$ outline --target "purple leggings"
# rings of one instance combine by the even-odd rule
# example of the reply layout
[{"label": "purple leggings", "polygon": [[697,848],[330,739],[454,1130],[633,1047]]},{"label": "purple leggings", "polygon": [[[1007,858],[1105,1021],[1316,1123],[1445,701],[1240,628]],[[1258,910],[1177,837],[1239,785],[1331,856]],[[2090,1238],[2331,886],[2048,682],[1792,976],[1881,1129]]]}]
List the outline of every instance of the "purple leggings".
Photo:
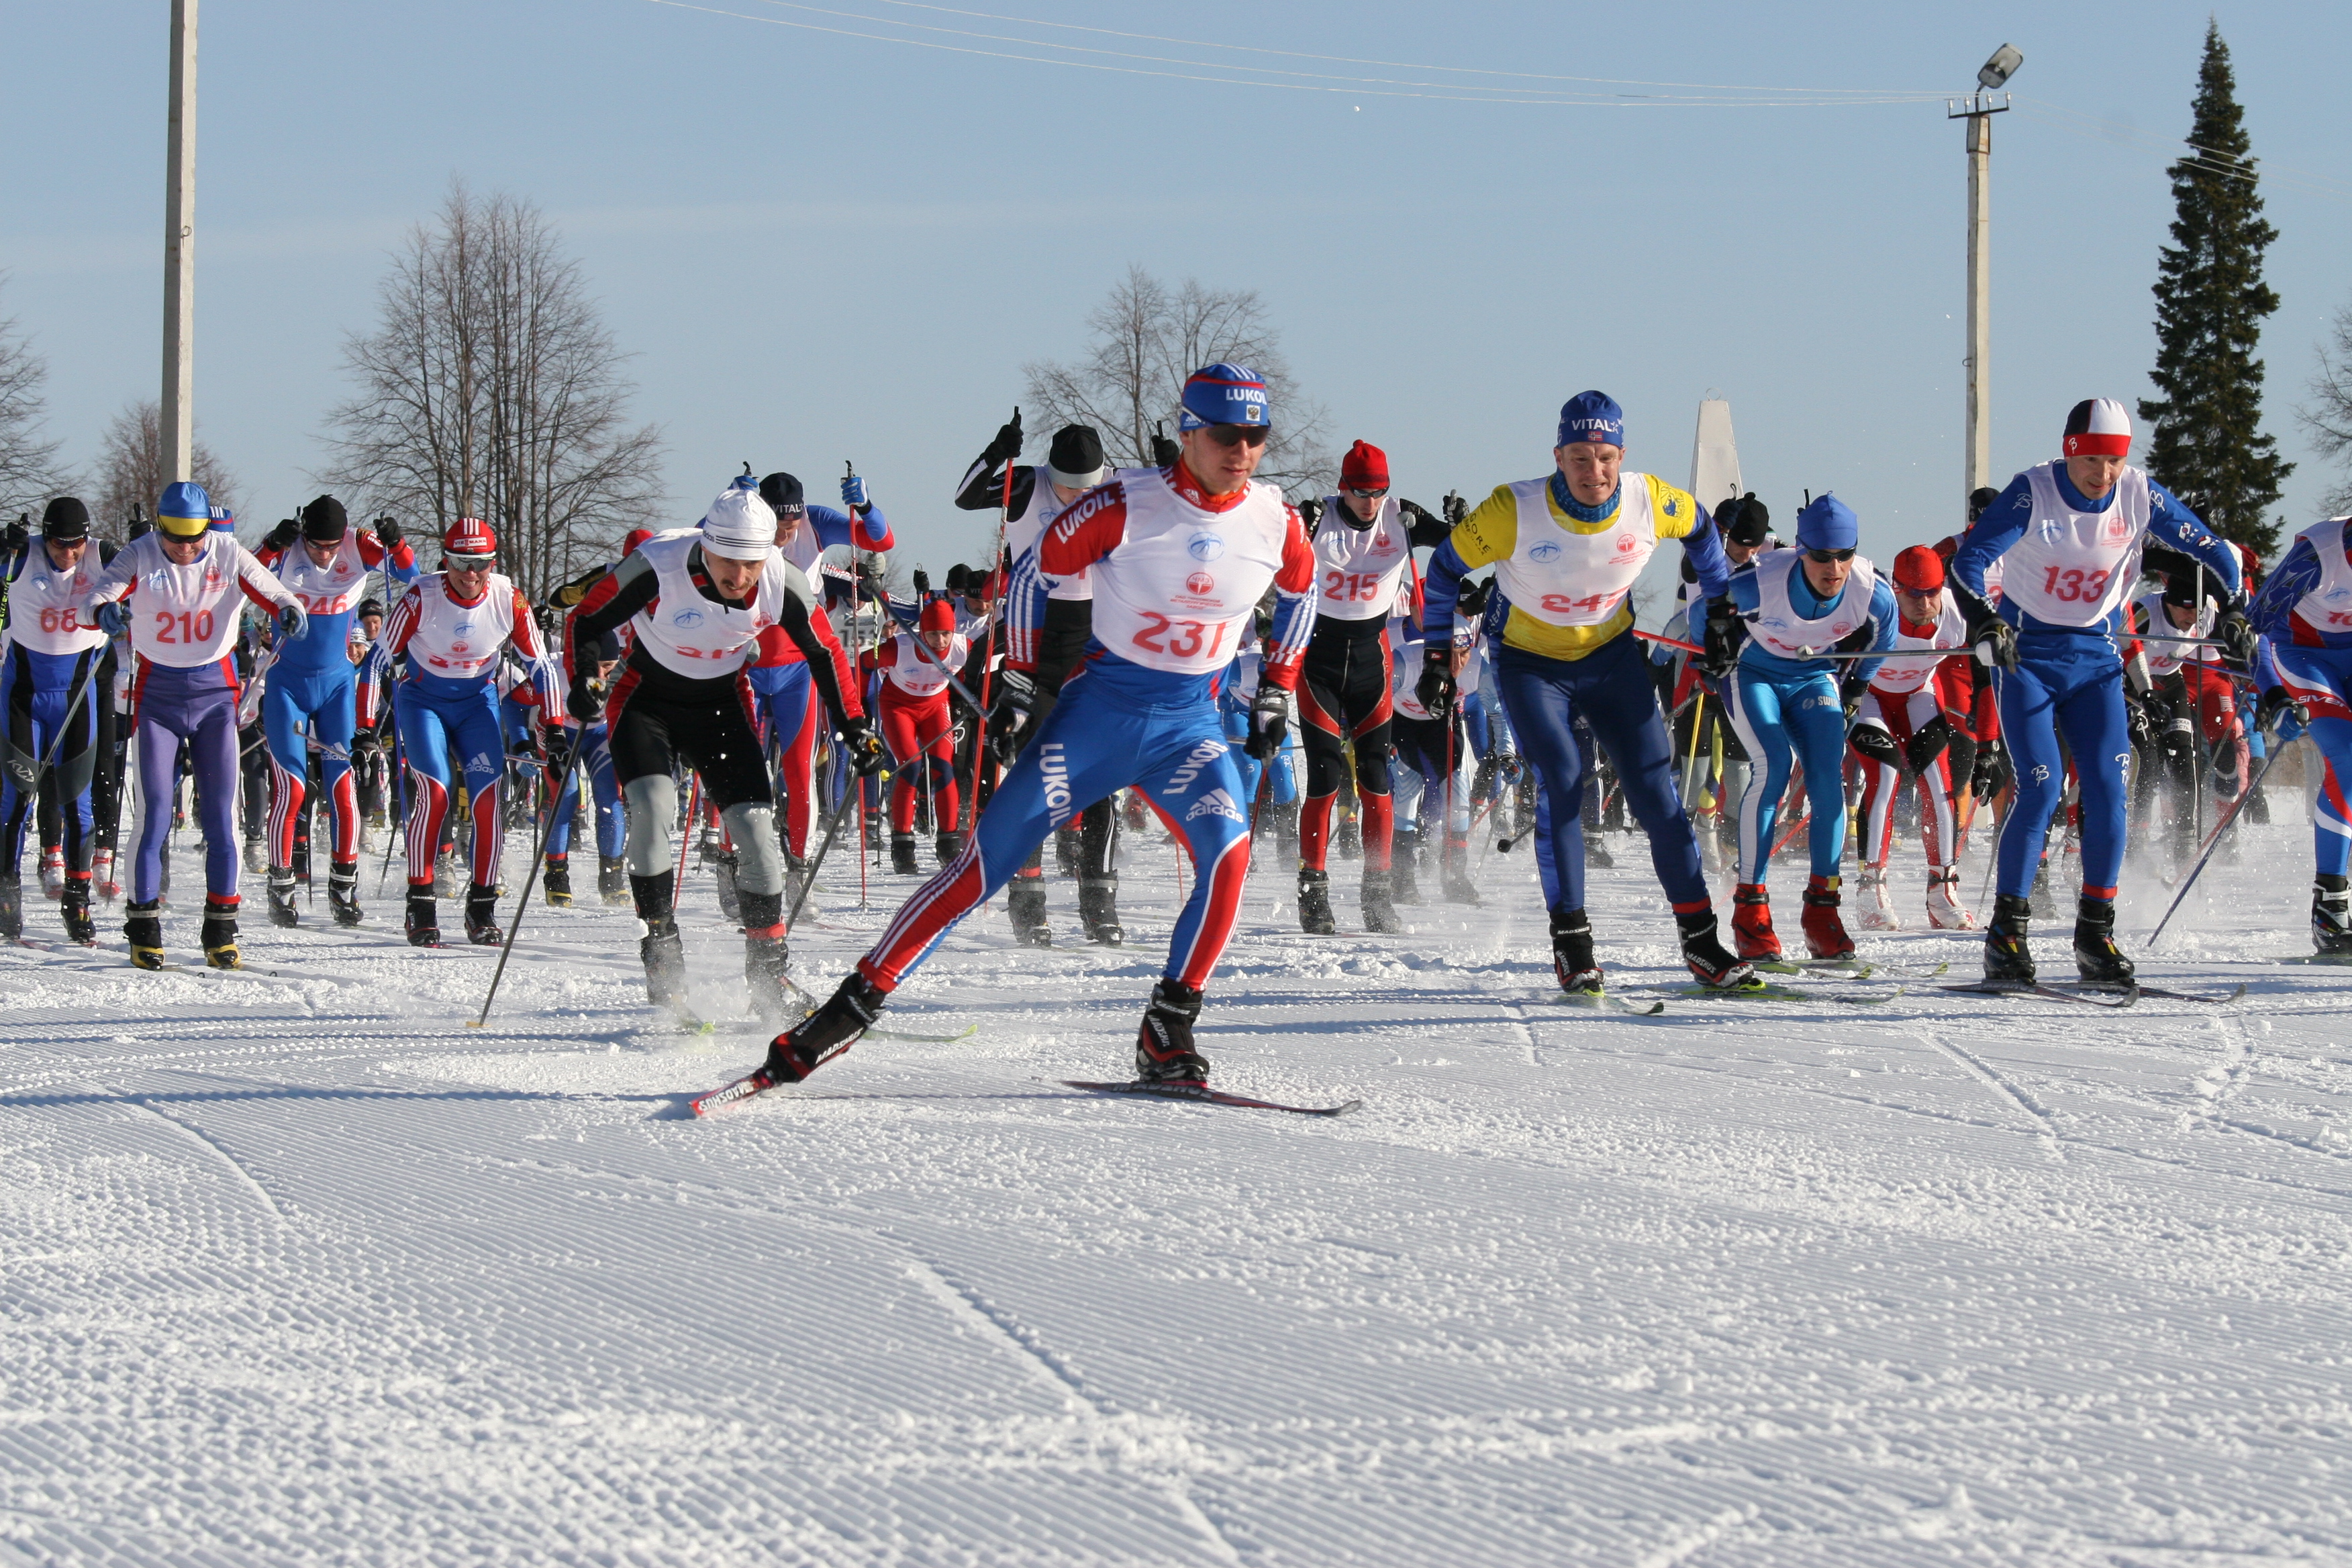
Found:
[{"label": "purple leggings", "polygon": [[183,668],[143,663],[138,689],[136,746],[142,813],[132,877],[131,900],[150,903],[162,896],[163,858],[173,816],[176,756],[181,742],[188,742],[191,772],[195,781],[200,826],[206,846],[206,890],[213,900],[233,905],[237,899],[240,865],[235,816],[239,786],[237,693],[221,665]]}]

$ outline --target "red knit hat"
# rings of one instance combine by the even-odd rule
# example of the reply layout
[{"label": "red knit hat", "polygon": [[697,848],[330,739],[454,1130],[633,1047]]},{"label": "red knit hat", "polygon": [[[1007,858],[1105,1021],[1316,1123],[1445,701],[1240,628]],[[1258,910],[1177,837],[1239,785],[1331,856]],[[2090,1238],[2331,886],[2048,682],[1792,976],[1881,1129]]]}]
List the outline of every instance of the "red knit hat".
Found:
[{"label": "red knit hat", "polygon": [[1360,439],[1355,442],[1343,459],[1340,473],[1340,485],[1343,489],[1385,489],[1391,485],[1388,463],[1384,451]]},{"label": "red knit hat", "polygon": [[1932,594],[1943,589],[1946,578],[1945,562],[1935,548],[1927,545],[1915,545],[1900,551],[1895,560],[1892,575],[1896,587],[1919,595]]},{"label": "red knit hat", "polygon": [[642,528],[636,528],[629,531],[625,537],[623,543],[623,553],[625,557],[632,553],[641,545],[654,537],[652,530]]},{"label": "red knit hat", "polygon": [[957,613],[950,601],[944,599],[934,599],[924,606],[919,616],[919,628],[924,631],[953,631],[958,620]]}]

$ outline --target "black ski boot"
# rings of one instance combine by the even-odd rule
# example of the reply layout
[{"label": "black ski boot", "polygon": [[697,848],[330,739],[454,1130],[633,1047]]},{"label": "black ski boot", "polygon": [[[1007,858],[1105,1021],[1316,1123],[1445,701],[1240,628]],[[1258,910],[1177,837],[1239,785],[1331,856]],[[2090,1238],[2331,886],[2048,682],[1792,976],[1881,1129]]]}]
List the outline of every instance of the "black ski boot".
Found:
[{"label": "black ski boot", "polygon": [[362,913],[356,898],[358,866],[354,863],[351,865],[330,864],[329,900],[332,921],[337,926],[351,927],[361,924]]},{"label": "black ski boot", "polygon": [[550,907],[560,909],[570,908],[572,903],[572,894],[569,874],[568,856],[549,855],[545,859],[542,877],[542,885],[545,900]]},{"label": "black ski boot", "polygon": [[273,926],[289,929],[299,926],[299,915],[294,900],[296,885],[295,874],[290,867],[273,866],[268,868],[267,882],[268,919]]},{"label": "black ski boot", "polygon": [[2341,875],[2323,874],[2316,877],[2312,910],[2312,932],[2315,950],[2322,954],[2352,953],[2352,880]]},{"label": "black ski boot", "polygon": [[433,884],[410,884],[406,901],[404,927],[407,941],[414,946],[433,947],[440,945],[440,934],[437,924],[437,908]]},{"label": "black ski boot", "polygon": [[91,882],[88,877],[76,877],[69,874],[61,895],[60,913],[68,941],[81,946],[95,946],[96,929],[91,911]]},{"label": "black ski boot", "polygon": [[1195,1049],[1192,1028],[1202,1005],[1202,993],[1164,976],[1155,986],[1141,1020],[1135,1054],[1138,1082],[1206,1084],[1211,1066]]},{"label": "black ski boot", "polygon": [[1762,983],[1750,962],[1734,956],[1719,941],[1717,918],[1711,907],[1687,913],[1676,913],[1675,917],[1679,932],[1682,956],[1692,975],[1703,984],[1718,989],[1734,991],[1761,989]]},{"label": "black ski boot", "polygon": [[1368,869],[1363,873],[1360,895],[1360,906],[1366,929],[1370,932],[1383,934],[1402,934],[1405,928],[1396,910],[1392,898],[1392,871],[1378,871]]},{"label": "black ski boot", "polygon": [[1016,941],[1024,945],[1042,947],[1050,946],[1052,941],[1047,921],[1045,890],[1043,877],[1033,873],[1017,876],[1007,884],[1008,909]]},{"label": "black ski boot", "polygon": [[497,907],[499,889],[494,885],[473,884],[468,889],[465,914],[465,927],[468,942],[476,945],[496,946],[503,943],[504,936],[498,921]]},{"label": "black ski boot", "polygon": [[1391,900],[1393,904],[1412,907],[1422,903],[1417,883],[1418,861],[1418,835],[1414,828],[1402,827],[1395,830],[1392,839],[1391,876]]},{"label": "black ski boot", "polygon": [[939,833],[935,842],[935,853],[938,864],[943,868],[950,863],[962,853],[966,841],[965,834],[950,830]]},{"label": "black ski boot", "polygon": [[1336,922],[1329,900],[1329,881],[1328,870],[1302,866],[1298,873],[1298,893],[1299,915],[1302,931],[1309,934],[1335,934]]},{"label": "black ski boot", "polygon": [[208,967],[230,971],[243,966],[237,945],[237,902],[233,899],[224,903],[207,896],[200,937]]},{"label": "black ski boot", "polygon": [[635,909],[645,929],[640,941],[641,958],[646,972],[649,1002],[669,1007],[685,1000],[686,974],[683,944],[673,917],[676,871],[674,867],[652,877],[630,876]]},{"label": "black ski boot", "polygon": [[1117,910],[1118,876],[1115,872],[1104,877],[1082,876],[1079,882],[1078,895],[1081,921],[1089,940],[1100,945],[1118,946],[1123,944],[1124,933]]},{"label": "black ski boot", "polygon": [[604,857],[600,855],[598,868],[598,891],[603,903],[614,906],[626,904],[631,901],[628,873],[625,856]]},{"label": "black ski boot", "polygon": [[1993,916],[1986,930],[1984,954],[1984,980],[1990,984],[2032,984],[2037,977],[2028,941],[2033,910],[2030,899],[1997,894]]},{"label": "black ski boot", "polygon": [[1454,839],[1449,832],[1443,849],[1441,866],[1443,898],[1448,902],[1477,906],[1481,902],[1479,894],[1470,877],[1470,852],[1467,841]]},{"label": "black ski boot", "polygon": [[2084,984],[2102,988],[2130,990],[2135,986],[2135,965],[2116,946],[2114,940],[2116,912],[2113,901],[2084,897],[2078,900],[2078,913],[2074,940],[2074,958]]},{"label": "black ski boot", "polygon": [[125,906],[124,933],[130,947],[131,961],[134,966],[150,971],[162,969],[165,963],[160,918],[161,900],[143,902],[132,901]]},{"label": "black ski boot", "polygon": [[1599,995],[1603,990],[1603,973],[1595,957],[1591,925],[1583,909],[1549,910],[1549,926],[1554,952],[1555,974],[1564,994]]},{"label": "black ski boot", "polygon": [[782,922],[783,902],[781,893],[761,893],[746,889],[740,894],[745,931],[745,973],[749,995],[755,1014],[771,1026],[780,1028],[799,1015],[787,980],[788,949]]},{"label": "black ski boot", "polygon": [[0,876],[0,940],[14,942],[21,940],[23,934],[21,881],[17,875]]},{"label": "black ski boot", "polygon": [[891,870],[895,875],[916,876],[920,874],[917,859],[915,837],[910,833],[894,833],[890,839]]},{"label": "black ski boot", "polygon": [[879,1016],[888,996],[855,971],[841,983],[835,993],[803,1021],[772,1039],[762,1070],[772,1082],[799,1082],[825,1062],[845,1052]]}]

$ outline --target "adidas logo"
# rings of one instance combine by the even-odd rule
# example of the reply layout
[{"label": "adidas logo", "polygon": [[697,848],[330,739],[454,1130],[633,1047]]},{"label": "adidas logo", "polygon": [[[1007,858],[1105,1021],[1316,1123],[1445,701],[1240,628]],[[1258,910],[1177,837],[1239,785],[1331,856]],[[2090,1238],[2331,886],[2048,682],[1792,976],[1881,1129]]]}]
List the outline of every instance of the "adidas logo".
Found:
[{"label": "adidas logo", "polygon": [[1187,811],[1185,818],[1188,822],[1204,816],[1212,815],[1224,817],[1236,822],[1246,821],[1244,815],[1225,789],[1221,787],[1202,797]]}]

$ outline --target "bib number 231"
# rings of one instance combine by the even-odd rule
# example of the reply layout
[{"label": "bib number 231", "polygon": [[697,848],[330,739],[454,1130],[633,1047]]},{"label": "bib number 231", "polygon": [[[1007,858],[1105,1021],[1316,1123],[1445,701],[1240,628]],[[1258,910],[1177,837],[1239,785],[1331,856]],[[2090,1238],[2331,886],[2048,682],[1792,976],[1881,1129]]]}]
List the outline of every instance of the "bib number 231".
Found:
[{"label": "bib number 231", "polygon": [[1132,637],[1132,645],[1163,656],[1190,659],[1206,653],[1213,659],[1220,653],[1228,624],[1223,621],[1213,624],[1192,620],[1174,619],[1156,612],[1143,612],[1147,625]]}]

